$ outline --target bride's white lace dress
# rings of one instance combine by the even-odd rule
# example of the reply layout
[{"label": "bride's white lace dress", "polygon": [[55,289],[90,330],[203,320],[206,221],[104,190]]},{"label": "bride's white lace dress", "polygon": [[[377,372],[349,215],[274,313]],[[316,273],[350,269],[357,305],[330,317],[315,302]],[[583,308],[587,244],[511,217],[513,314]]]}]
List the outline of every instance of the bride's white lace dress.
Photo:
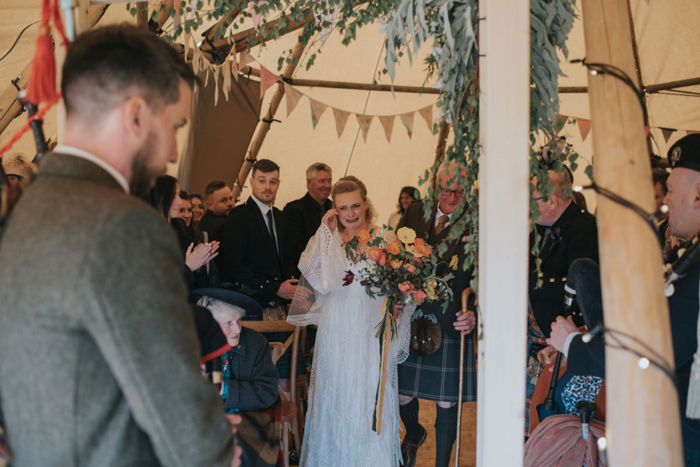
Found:
[{"label": "bride's white lace dress", "polygon": [[[373,414],[380,367],[379,340],[373,335],[381,317],[380,311],[383,298],[371,299],[357,280],[348,286],[343,286],[343,278],[348,269],[355,274],[368,265],[364,260],[355,265],[347,259],[340,234],[332,231],[323,223],[302,254],[299,266],[301,272],[313,287],[321,301],[320,311],[317,317],[318,328],[310,386],[309,403],[300,466],[305,467],[393,467],[401,465],[397,365],[407,357],[410,334],[410,306],[400,314],[398,321],[399,340],[392,342],[383,411],[382,433],[378,435],[372,430]],[[392,242],[395,238],[393,233],[381,230],[377,234]]]}]

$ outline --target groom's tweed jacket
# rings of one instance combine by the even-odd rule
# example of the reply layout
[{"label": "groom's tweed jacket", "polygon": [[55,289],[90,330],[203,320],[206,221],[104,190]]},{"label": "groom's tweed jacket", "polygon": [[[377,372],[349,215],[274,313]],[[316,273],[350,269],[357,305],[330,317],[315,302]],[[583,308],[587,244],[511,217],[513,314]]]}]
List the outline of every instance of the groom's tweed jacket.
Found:
[{"label": "groom's tweed jacket", "polygon": [[230,466],[233,450],[232,437],[216,392],[199,374],[199,348],[182,276],[182,256],[171,230],[150,206],[125,193],[110,175],[90,161],[56,153],[46,159],[37,178],[16,207],[0,245],[0,397],[15,466]]}]

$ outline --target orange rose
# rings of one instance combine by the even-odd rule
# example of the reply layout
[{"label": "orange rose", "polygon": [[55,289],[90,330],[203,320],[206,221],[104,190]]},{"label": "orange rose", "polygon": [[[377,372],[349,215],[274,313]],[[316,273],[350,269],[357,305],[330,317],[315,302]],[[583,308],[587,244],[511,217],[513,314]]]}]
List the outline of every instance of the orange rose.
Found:
[{"label": "orange rose", "polygon": [[392,242],[387,245],[386,250],[389,253],[393,255],[398,255],[400,250],[398,244],[394,242]]},{"label": "orange rose", "polygon": [[421,304],[426,299],[428,295],[422,290],[421,291],[420,289],[413,292],[412,296],[414,300],[417,304]]},{"label": "orange rose", "polygon": [[408,272],[410,273],[414,273],[416,270],[415,266],[411,264],[410,263],[407,267]]},{"label": "orange rose", "polygon": [[376,246],[372,246],[367,249],[367,254],[370,260],[374,261],[378,261],[382,254],[381,250],[377,247]]},{"label": "orange rose", "polygon": [[406,281],[398,285],[399,290],[404,293],[408,293],[413,292],[414,288],[413,284],[409,281]]},{"label": "orange rose", "polygon": [[390,263],[393,269],[398,269],[403,265],[403,261],[399,260],[391,260]]},{"label": "orange rose", "polygon": [[371,238],[369,233],[365,230],[361,230],[358,234],[357,236],[360,244],[365,245],[369,242]]},{"label": "orange rose", "polygon": [[418,255],[419,256],[429,256],[432,252],[430,246],[426,245],[422,239],[418,238],[414,241],[414,244],[415,248]]},{"label": "orange rose", "polygon": [[384,252],[381,252],[381,255],[378,262],[380,265],[381,266],[385,266],[387,261],[387,258]]}]

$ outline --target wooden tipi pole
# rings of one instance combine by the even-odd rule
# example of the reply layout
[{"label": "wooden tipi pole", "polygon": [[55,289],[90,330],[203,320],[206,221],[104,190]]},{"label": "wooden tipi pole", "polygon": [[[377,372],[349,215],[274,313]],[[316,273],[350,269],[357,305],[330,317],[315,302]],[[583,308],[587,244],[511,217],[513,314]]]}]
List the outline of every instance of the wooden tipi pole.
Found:
[{"label": "wooden tipi pole", "polygon": [[[234,200],[238,199],[247,177],[256,159],[264,140],[268,133],[277,110],[284,95],[285,89],[283,83],[279,82],[273,96],[266,114],[264,118],[258,122],[253,138],[232,190]],[[293,50],[291,61],[286,67],[283,73],[283,78],[291,78],[300,60],[299,60],[304,50],[304,45],[299,41]]]},{"label": "wooden tipi pole", "polygon": [[[603,302],[606,328],[624,332],[649,346],[663,359],[673,363],[673,354],[667,302],[663,290],[661,253],[655,234],[637,214],[599,195],[597,215]],[[608,346],[606,352],[606,433],[609,465],[651,466],[655,465],[678,466],[682,465],[678,399],[673,384],[665,374],[652,366],[644,370],[638,366],[639,358],[630,352]],[[588,75],[596,183],[624,198],[633,201],[649,212],[655,211],[649,154],[645,136],[643,111],[635,91],[622,81],[608,74],[599,73]],[[621,70],[639,87],[635,67],[627,0],[583,0],[582,9],[587,62],[611,65]],[[618,336],[626,346],[652,358],[648,351],[633,340]]]}]

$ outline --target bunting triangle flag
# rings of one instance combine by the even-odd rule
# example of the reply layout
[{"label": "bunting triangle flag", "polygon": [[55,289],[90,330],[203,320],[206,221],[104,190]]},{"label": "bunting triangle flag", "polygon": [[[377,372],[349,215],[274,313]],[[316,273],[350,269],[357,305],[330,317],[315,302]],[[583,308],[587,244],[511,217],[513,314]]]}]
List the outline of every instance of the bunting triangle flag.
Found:
[{"label": "bunting triangle flag", "polygon": [[221,71],[221,67],[215,67],[213,71],[215,88],[214,95],[215,107],[218,103],[219,91],[219,78]]},{"label": "bunting triangle flag", "polygon": [[363,137],[364,142],[366,142],[367,136],[368,131],[371,125],[374,116],[368,115],[356,115],[359,127],[362,131]]},{"label": "bunting triangle flag", "polygon": [[277,82],[278,77],[271,72],[266,68],[261,65],[260,67],[261,87],[261,98],[267,90]]},{"label": "bunting triangle flag", "polygon": [[332,108],[336,123],[336,128],[339,138],[341,138],[350,115],[350,113],[336,108]]},{"label": "bunting triangle flag", "polygon": [[223,76],[223,90],[226,101],[228,101],[229,94],[231,86],[231,68],[232,62],[228,60],[225,60],[221,68],[221,72]]},{"label": "bunting triangle flag", "polygon": [[577,118],[577,121],[579,128],[582,140],[583,141],[585,141],[590,131],[591,127],[591,121],[586,119]]},{"label": "bunting triangle flag", "polygon": [[297,105],[299,101],[304,95],[298,91],[292,86],[285,83],[285,95],[287,110],[287,118],[290,115]]},{"label": "bunting triangle flag", "polygon": [[231,63],[231,67],[230,69],[233,76],[237,83],[238,81],[239,64],[236,58],[235,54],[231,54],[230,57]]},{"label": "bunting triangle flag", "polygon": [[671,136],[676,130],[675,129],[665,128],[661,128],[662,134],[665,141],[667,143]]},{"label": "bunting triangle flag", "polygon": [[554,128],[555,134],[557,135],[560,133],[568,119],[568,116],[557,114],[555,119]]},{"label": "bunting triangle flag", "polygon": [[311,117],[314,130],[321,117],[327,108],[328,106],[323,103],[310,98],[309,97],[310,102],[311,112]]},{"label": "bunting triangle flag", "polygon": [[381,124],[384,129],[386,138],[388,142],[390,142],[394,124],[395,120],[395,116],[379,116],[378,118]]},{"label": "bunting triangle flag", "polygon": [[419,115],[424,119],[427,125],[430,132],[432,133],[433,129],[433,119],[432,114],[433,106],[431,105],[422,109],[418,110]]},{"label": "bunting triangle flag", "polygon": [[414,117],[415,112],[410,112],[403,114],[399,115],[399,116],[407,131],[407,133],[409,137],[409,139],[412,139],[412,132]]},{"label": "bunting triangle flag", "polygon": [[253,57],[247,52],[243,50],[240,54],[238,62],[238,67],[239,71],[242,71],[248,64],[253,62],[255,61]]}]

